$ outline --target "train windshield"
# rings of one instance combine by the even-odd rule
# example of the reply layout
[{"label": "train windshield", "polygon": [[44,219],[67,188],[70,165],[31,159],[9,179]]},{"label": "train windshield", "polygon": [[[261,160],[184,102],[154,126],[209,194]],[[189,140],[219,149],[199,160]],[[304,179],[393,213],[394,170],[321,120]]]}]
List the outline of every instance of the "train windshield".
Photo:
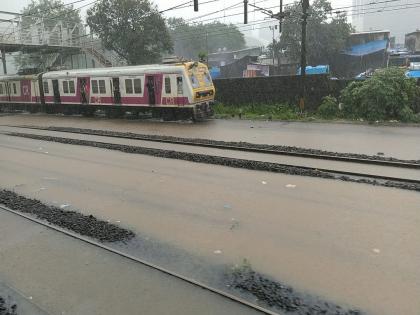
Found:
[{"label": "train windshield", "polygon": [[213,85],[211,76],[210,76],[209,72],[206,72],[204,75],[204,81],[206,86],[211,86]]},{"label": "train windshield", "polygon": [[191,73],[190,78],[193,88],[198,88],[200,85],[199,81],[196,75],[192,74]]}]

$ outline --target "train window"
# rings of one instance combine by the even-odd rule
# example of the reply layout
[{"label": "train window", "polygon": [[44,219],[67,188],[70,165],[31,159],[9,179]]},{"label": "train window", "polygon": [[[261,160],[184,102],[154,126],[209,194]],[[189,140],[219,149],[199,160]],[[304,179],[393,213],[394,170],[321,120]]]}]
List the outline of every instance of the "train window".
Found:
[{"label": "train window", "polygon": [[64,94],[68,94],[69,92],[69,90],[68,81],[64,81],[62,82],[63,88],[63,92]]},{"label": "train window", "polygon": [[143,93],[142,92],[142,90],[141,79],[134,79],[134,93],[139,94]]},{"label": "train window", "polygon": [[165,92],[166,94],[170,94],[171,92],[171,81],[170,77],[165,77]]},{"label": "train window", "polygon": [[4,94],[3,89],[3,84],[0,84],[0,94]]},{"label": "train window", "polygon": [[15,94],[16,96],[17,92],[17,88],[16,83],[14,83],[12,84],[13,88],[13,94]]},{"label": "train window", "polygon": [[75,86],[74,81],[69,81],[69,92],[73,94],[74,92],[75,94]]},{"label": "train window", "polygon": [[131,79],[125,79],[126,94],[133,94],[133,83]]},{"label": "train window", "polygon": [[98,89],[98,81],[96,80],[91,80],[92,89],[92,93],[94,94],[98,94],[99,90]]},{"label": "train window", "polygon": [[100,94],[106,94],[106,91],[105,80],[98,80],[99,82],[99,90]]},{"label": "train window", "polygon": [[183,78],[181,77],[177,77],[177,93],[179,94],[183,94]]},{"label": "train window", "polygon": [[49,86],[47,81],[45,81],[44,80],[43,85],[44,94],[49,94]]}]

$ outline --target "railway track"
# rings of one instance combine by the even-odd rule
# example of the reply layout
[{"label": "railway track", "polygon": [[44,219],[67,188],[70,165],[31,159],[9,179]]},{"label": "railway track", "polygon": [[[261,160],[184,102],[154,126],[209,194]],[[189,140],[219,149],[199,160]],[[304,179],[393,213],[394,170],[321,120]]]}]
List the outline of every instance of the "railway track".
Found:
[{"label": "railway track", "polygon": [[7,125],[0,125],[0,126],[33,130],[53,131],[67,133],[97,136],[134,140],[182,145],[210,148],[222,150],[249,152],[262,154],[279,155],[322,160],[326,160],[350,163],[365,164],[412,169],[420,169],[420,160],[406,160],[389,157],[349,153],[342,153],[320,150],[286,146],[258,144],[243,142],[230,142],[214,140],[190,138],[183,138],[168,136],[152,135],[112,131],[66,127],[45,127],[29,126]]},{"label": "railway track", "polygon": [[270,310],[249,302],[241,298],[195,280],[184,276],[143,260],[137,257],[130,255],[105,244],[80,235],[69,230],[61,228],[55,225],[50,224],[46,221],[38,219],[34,217],[4,206],[0,204],[0,210],[5,211],[26,219],[37,224],[68,236],[82,242],[101,249],[124,258],[134,262],[148,267],[187,283],[191,284],[199,288],[210,292],[252,309],[262,314],[273,315],[279,315],[279,313]]},{"label": "railway track", "polygon": [[152,148],[140,146],[85,140],[52,136],[13,132],[4,132],[5,135],[66,144],[87,146],[112,150],[135,154],[140,154],[164,158],[176,159],[180,160],[239,168],[251,170],[264,171],[293,175],[314,177],[360,183],[368,184],[378,186],[390,187],[416,191],[420,191],[420,180],[411,178],[405,178],[365,173],[315,167],[299,166],[281,163],[277,163],[220,156],[171,150]]},{"label": "railway track", "polygon": [[[283,312],[296,312],[308,314],[347,315],[360,315],[365,313],[355,309],[349,309],[318,297],[297,291],[285,284],[269,278],[253,270],[249,265],[233,268],[225,268],[232,271],[222,271],[225,279],[222,284],[217,285],[204,283],[170,270],[157,264],[142,259],[141,255],[131,254],[127,251],[127,247],[131,241],[137,242],[141,239],[127,239],[124,246],[120,246],[120,241],[111,237],[102,238],[97,233],[89,234],[81,234],[76,226],[88,220],[93,216],[85,216],[81,221],[81,218],[72,219],[70,215],[78,212],[73,211],[59,210],[62,220],[52,222],[42,216],[45,209],[48,213],[59,209],[38,200],[24,197],[12,191],[0,190],[0,210],[23,218],[48,229],[53,230],[77,240],[128,260],[155,270],[179,280],[190,284],[197,288],[202,289],[261,314],[283,314]],[[77,223],[75,224],[63,224],[63,221]]]}]

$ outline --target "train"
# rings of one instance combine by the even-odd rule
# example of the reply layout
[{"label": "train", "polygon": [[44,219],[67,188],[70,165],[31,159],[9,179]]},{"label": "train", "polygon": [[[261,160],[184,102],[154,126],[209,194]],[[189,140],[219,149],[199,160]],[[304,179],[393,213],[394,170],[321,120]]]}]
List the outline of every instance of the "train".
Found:
[{"label": "train", "polygon": [[0,111],[7,111],[24,110],[32,113],[43,112],[50,114],[61,113],[67,115],[81,114],[85,116],[93,116],[99,109],[108,117],[114,118],[121,117],[129,113],[137,116],[142,113],[148,113],[155,118],[161,118],[166,121],[191,119],[195,121],[205,120],[213,115],[213,107],[215,96],[215,88],[207,66],[199,62],[184,62],[173,64],[148,65],[107,68],[78,69],[46,72],[30,75],[12,75],[0,76]]}]

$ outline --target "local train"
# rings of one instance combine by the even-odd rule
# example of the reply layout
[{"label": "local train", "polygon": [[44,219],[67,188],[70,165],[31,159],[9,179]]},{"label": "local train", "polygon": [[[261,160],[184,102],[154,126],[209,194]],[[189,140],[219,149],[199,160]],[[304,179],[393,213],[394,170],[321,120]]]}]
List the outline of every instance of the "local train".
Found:
[{"label": "local train", "polygon": [[98,110],[102,110],[109,117],[120,117],[129,112],[136,115],[143,112],[151,112],[153,117],[160,117],[166,120],[176,120],[185,119],[202,120],[211,116],[215,93],[215,89],[210,74],[206,65],[198,62],[185,62],[174,64],[134,66],[107,68],[82,69],[46,72],[34,75],[26,75],[0,76],[0,110],[26,110],[33,113],[38,112],[72,114],[82,114],[90,117]]}]

